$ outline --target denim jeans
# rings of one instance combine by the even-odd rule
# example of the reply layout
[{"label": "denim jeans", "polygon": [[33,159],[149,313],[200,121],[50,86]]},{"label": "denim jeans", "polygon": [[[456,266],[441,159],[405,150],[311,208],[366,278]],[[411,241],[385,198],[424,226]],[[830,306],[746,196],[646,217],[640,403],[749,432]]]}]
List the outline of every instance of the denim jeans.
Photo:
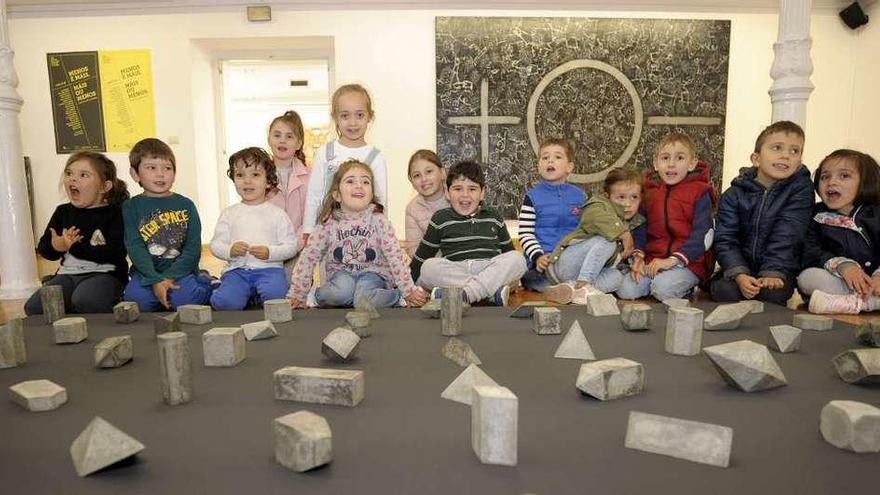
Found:
[{"label": "denim jeans", "polygon": [[241,310],[245,308],[252,297],[256,295],[259,303],[269,300],[285,298],[287,291],[287,282],[285,278],[284,268],[272,268],[252,269],[238,268],[226,272],[222,275],[220,285],[215,289],[210,298],[211,306],[216,310]]},{"label": "denim jeans", "polygon": [[801,293],[808,297],[816,290],[820,290],[829,294],[838,295],[847,295],[853,292],[842,278],[836,276],[823,268],[812,267],[806,269],[799,274],[797,278],[798,287]]},{"label": "denim jeans", "polygon": [[401,298],[400,290],[386,288],[386,282],[381,276],[373,272],[362,272],[358,274],[353,274],[343,270],[338,270],[331,275],[328,281],[316,289],[315,296],[320,307],[351,307],[356,299],[363,293],[374,307],[391,307],[397,305]]},{"label": "denim jeans", "polygon": [[[172,310],[182,305],[193,304],[203,305],[208,303],[211,295],[212,288],[209,278],[201,274],[190,274],[174,280],[174,284],[178,286],[178,289],[169,289],[167,298]],[[137,272],[133,272],[124,292],[123,300],[137,302],[140,312],[164,311],[164,308],[154,294],[151,285],[142,285],[143,279]]]},{"label": "denim jeans", "polygon": [[494,294],[504,286],[521,278],[526,273],[526,264],[524,256],[517,251],[511,250],[489,259],[477,259],[454,261],[437,257],[426,260],[422,266],[421,273],[417,283],[421,286],[429,290],[436,287],[462,286],[469,302],[474,302],[493,297]]},{"label": "denim jeans", "polygon": [[603,292],[608,293],[616,291],[622,282],[623,275],[617,269],[605,267],[608,260],[615,254],[617,247],[616,243],[608,240],[601,236],[597,235],[569,246],[563,251],[554,265],[555,273],[561,282],[585,281]]},{"label": "denim jeans", "polygon": [[685,267],[674,267],[668,270],[661,271],[652,279],[646,276],[642,277],[639,282],[634,282],[629,274],[624,277],[617,294],[621,299],[637,299],[651,295],[661,301],[672,298],[681,298],[688,297],[699,282],[699,278],[695,274]]}]

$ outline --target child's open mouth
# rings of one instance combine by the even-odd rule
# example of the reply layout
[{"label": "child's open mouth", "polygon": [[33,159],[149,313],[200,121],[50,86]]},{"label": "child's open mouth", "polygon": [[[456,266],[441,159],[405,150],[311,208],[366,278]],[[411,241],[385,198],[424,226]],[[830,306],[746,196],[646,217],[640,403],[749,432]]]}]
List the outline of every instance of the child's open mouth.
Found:
[{"label": "child's open mouth", "polygon": [[70,196],[74,198],[78,198],[80,195],[80,191],[74,186],[69,186],[68,191]]},{"label": "child's open mouth", "polygon": [[834,190],[830,190],[825,192],[825,194],[828,199],[828,200],[833,201],[839,198],[840,197],[840,193]]}]

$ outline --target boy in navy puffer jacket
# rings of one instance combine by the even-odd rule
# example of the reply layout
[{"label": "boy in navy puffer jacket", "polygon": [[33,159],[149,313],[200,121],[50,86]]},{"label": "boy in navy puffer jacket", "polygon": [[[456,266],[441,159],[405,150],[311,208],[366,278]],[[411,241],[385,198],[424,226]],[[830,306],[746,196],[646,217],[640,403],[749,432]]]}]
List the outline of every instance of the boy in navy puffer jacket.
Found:
[{"label": "boy in navy puffer jacket", "polygon": [[754,167],[744,168],[721,197],[717,215],[715,241],[714,245],[721,271],[713,277],[710,290],[714,301],[725,302],[753,299],[784,305],[793,293],[796,277],[800,268],[800,257],[814,201],[814,193],[808,170],[801,164],[805,133],[797,124],[787,121],[779,121],[765,128],[757,138],[754,153],[750,156]]}]

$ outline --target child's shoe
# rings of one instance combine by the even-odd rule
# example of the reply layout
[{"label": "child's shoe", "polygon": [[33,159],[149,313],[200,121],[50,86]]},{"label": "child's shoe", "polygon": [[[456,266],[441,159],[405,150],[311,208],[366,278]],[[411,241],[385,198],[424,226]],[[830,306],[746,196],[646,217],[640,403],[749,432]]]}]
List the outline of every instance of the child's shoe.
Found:
[{"label": "child's shoe", "polygon": [[492,298],[492,303],[496,306],[506,306],[509,300],[510,289],[510,285],[505,285],[497,291],[496,291]]},{"label": "child's shoe", "polygon": [[544,297],[547,301],[559,304],[569,304],[572,300],[574,289],[573,285],[569,283],[559,283],[561,284],[552,285],[545,288],[543,293]]},{"label": "child's shoe", "polygon": [[842,295],[833,295],[815,289],[810,298],[809,305],[809,312],[816,314],[856,314],[860,313],[864,306],[864,300],[858,294]]},{"label": "child's shoe", "polygon": [[578,305],[586,305],[588,297],[592,295],[598,295],[604,293],[590,284],[588,283],[577,288],[573,292],[572,299],[572,303]]}]

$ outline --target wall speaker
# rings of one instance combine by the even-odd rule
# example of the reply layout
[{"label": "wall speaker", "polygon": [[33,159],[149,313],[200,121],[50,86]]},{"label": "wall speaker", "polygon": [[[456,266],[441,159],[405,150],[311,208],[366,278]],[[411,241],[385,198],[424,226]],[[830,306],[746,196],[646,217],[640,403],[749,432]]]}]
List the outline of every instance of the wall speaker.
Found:
[{"label": "wall speaker", "polygon": [[854,2],[839,13],[840,17],[847,26],[852,29],[856,29],[859,27],[868,23],[869,17],[864,12],[858,2]]}]

